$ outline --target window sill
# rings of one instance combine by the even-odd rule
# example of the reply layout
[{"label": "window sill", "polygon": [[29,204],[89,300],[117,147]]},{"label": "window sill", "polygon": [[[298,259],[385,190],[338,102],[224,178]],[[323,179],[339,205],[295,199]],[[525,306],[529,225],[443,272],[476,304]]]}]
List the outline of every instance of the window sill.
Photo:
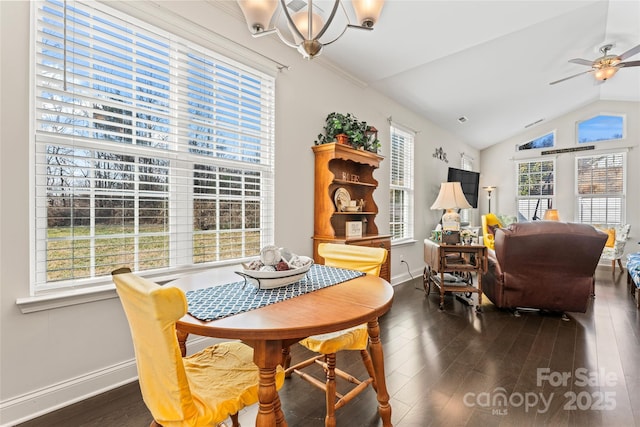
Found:
[{"label": "window sill", "polygon": [[392,239],[391,246],[393,247],[409,245],[411,245],[417,242],[418,241],[413,238],[405,238],[407,239],[402,239],[394,241]]},{"label": "window sill", "polygon": [[[89,303],[118,297],[115,286],[109,278],[108,281],[102,281],[92,286],[74,289],[51,291],[38,295],[20,298],[16,299],[16,304],[20,309],[23,314],[31,313],[70,306],[80,304]],[[167,272],[156,274],[140,274],[144,277],[162,285],[168,282],[190,274],[195,274],[213,269],[218,273],[218,279],[223,283],[232,281],[238,277],[235,273],[236,272],[238,259],[231,263],[214,266],[208,266],[185,268],[179,271]]]},{"label": "window sill", "polygon": [[117,295],[114,284],[110,284],[77,290],[65,291],[42,295],[26,297],[17,299],[16,303],[23,314],[31,313],[58,308],[108,299],[117,298]]}]

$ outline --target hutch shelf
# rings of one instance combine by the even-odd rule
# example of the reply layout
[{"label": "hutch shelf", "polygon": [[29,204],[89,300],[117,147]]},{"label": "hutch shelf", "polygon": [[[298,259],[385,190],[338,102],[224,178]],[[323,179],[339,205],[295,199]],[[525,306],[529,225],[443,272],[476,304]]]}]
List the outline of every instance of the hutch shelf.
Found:
[{"label": "hutch shelf", "polygon": [[[325,242],[366,246],[384,247],[390,252],[379,276],[390,282],[391,239],[389,235],[380,235],[375,221],[379,210],[372,196],[378,185],[372,174],[378,168],[383,157],[371,152],[355,149],[336,142],[312,146],[315,156],[314,221],[314,261],[321,264],[325,261],[317,254],[318,244]],[[355,200],[364,207],[358,212],[338,211],[335,199],[337,189],[346,189],[351,200]],[[346,237],[347,222],[361,223],[362,236]]]}]

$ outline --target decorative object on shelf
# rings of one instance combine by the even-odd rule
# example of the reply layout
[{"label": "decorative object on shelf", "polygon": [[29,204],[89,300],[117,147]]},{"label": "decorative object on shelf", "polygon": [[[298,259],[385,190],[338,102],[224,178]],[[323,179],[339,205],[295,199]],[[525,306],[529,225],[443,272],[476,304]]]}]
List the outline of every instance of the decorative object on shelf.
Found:
[{"label": "decorative object on shelf", "polygon": [[460,231],[460,237],[461,243],[465,245],[469,245],[473,243],[474,241],[474,237],[477,241],[477,233],[476,233],[471,229],[465,228]]},{"label": "decorative object on shelf", "polygon": [[348,135],[344,133],[340,133],[335,136],[336,142],[338,142],[340,144],[346,145],[350,145],[349,143],[349,139]]},{"label": "decorative object on shelf", "polygon": [[491,195],[493,191],[494,191],[496,187],[494,186],[484,186],[483,189],[487,191],[488,195],[488,213],[491,213]]},{"label": "decorative object on shelf", "polygon": [[343,143],[338,140],[342,134],[346,135],[348,139],[348,144],[354,148],[361,149],[376,153],[380,147],[380,143],[377,137],[377,130],[375,127],[368,125],[366,121],[360,121],[353,115],[349,113],[345,114],[332,112],[325,118],[324,133],[319,134],[315,143],[317,145],[334,142]]},{"label": "decorative object on shelf", "polygon": [[553,221],[559,221],[560,219],[559,214],[557,209],[547,209],[544,214],[543,218],[544,220]]},{"label": "decorative object on shelf", "polygon": [[432,210],[442,209],[447,210],[442,217],[442,227],[444,231],[460,231],[460,216],[454,209],[467,209],[472,207],[465,198],[460,182],[442,182],[439,193],[437,198],[431,207]]},{"label": "decorative object on shelf", "polygon": [[348,238],[357,238],[362,237],[362,222],[360,221],[346,221],[345,224],[345,237]]},{"label": "decorative object on shelf", "polygon": [[[372,30],[380,15],[385,0],[351,0],[358,24],[352,24],[345,8],[340,0],[335,0],[332,7],[324,11],[314,6],[312,0],[291,2],[287,4],[284,0],[280,0],[280,9],[277,0],[237,0],[243,13],[249,29],[255,38],[276,33],[283,43],[298,50],[304,58],[311,59],[321,54],[324,46],[337,40],[350,28]],[[347,23],[343,28],[329,28],[332,23],[337,12],[340,7]],[[285,26],[288,30],[282,31]],[[285,36],[286,31],[290,33]]]},{"label": "decorative object on shelf", "polygon": [[446,163],[448,163],[447,155],[444,151],[442,147],[438,148],[436,148],[434,153],[433,156],[433,157],[443,161]]},{"label": "decorative object on shelf", "polygon": [[341,187],[336,190],[334,196],[334,201],[336,206],[336,210],[339,212],[345,211],[345,208],[350,205],[351,200],[349,192],[346,189]]}]

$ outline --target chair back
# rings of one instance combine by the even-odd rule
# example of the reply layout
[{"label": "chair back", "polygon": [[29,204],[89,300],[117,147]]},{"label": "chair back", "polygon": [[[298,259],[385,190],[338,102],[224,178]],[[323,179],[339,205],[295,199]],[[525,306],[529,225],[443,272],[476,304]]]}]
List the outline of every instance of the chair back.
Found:
[{"label": "chair back", "polygon": [[193,401],[176,334],[175,322],[187,312],[187,302],[183,291],[174,287],[162,287],[155,283],[131,273],[128,269],[113,271],[113,279],[130,327],[134,347],[140,386],[144,402],[155,419],[166,422],[197,419],[199,411]]},{"label": "chair back", "polygon": [[335,267],[356,270],[369,274],[379,276],[382,264],[387,260],[388,252],[385,248],[329,243],[320,243],[318,246],[318,254],[324,258],[325,265]]}]

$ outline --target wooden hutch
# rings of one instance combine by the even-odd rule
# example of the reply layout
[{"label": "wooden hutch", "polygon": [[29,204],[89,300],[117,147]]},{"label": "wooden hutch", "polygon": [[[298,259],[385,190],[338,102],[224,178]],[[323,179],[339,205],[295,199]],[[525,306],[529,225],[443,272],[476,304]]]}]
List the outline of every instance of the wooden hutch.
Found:
[{"label": "wooden hutch", "polygon": [[[381,270],[380,277],[390,282],[391,235],[380,235],[375,220],[379,210],[372,196],[378,185],[372,174],[384,158],[376,153],[354,149],[346,145],[335,143],[328,143],[312,146],[315,156],[314,221],[314,247],[313,252],[314,262],[323,264],[324,260],[317,253],[318,244],[325,242],[387,248],[389,252],[387,259]],[[348,192],[351,200],[364,201],[364,207],[356,212],[339,211],[336,205],[335,196],[337,189],[344,189]],[[346,223],[351,221],[362,223],[362,237],[346,237]]]}]

